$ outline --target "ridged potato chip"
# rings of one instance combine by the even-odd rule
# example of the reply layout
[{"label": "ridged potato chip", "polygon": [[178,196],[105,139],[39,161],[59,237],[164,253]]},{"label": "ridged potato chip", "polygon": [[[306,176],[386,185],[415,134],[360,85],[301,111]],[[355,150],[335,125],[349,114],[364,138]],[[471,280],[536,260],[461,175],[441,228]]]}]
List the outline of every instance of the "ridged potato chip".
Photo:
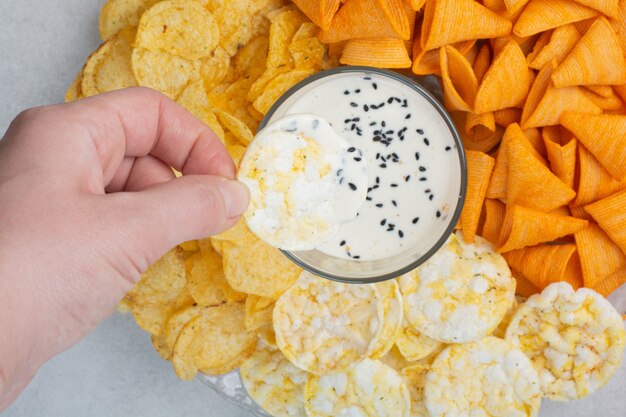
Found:
[{"label": "ridged potato chip", "polygon": [[360,285],[340,283],[317,277],[307,272],[303,272],[297,282],[277,300],[273,314],[273,322],[278,346],[288,359],[298,367],[313,374],[322,375],[342,371],[369,356],[376,347],[382,331],[384,318],[384,309],[383,302],[375,286],[371,284]]},{"label": "ridged potato chip", "polygon": [[492,245],[484,239],[477,237],[475,243],[466,244],[458,231],[427,261],[412,272],[399,278],[400,287],[404,300],[405,316],[409,323],[419,331],[436,340],[447,343],[462,343],[480,339],[488,334],[496,328],[513,302],[515,290],[515,282],[503,257],[496,253]]},{"label": "ridged potato chip", "polygon": [[278,350],[268,347],[259,346],[253,355],[242,364],[240,371],[243,383],[250,397],[266,411],[275,417],[305,417],[304,400],[304,387],[307,380],[308,374],[295,366]]},{"label": "ridged potato chip", "polygon": [[209,127],[224,144],[225,139],[225,133],[216,116],[210,108],[210,106],[206,92],[204,82],[201,78],[188,84],[177,99],[176,102],[187,110]]},{"label": "ridged potato chip", "polygon": [[189,60],[163,52],[155,52],[139,47],[135,47],[132,54],[132,63],[133,71],[139,85],[155,89],[163,93],[174,100],[178,98],[181,93],[189,83],[200,78],[200,62]]},{"label": "ridged potato chip", "polygon": [[139,327],[154,336],[159,336],[163,334],[166,325],[169,319],[174,313],[180,309],[193,304],[193,299],[185,287],[173,300],[167,303],[139,301],[126,301],[129,312],[130,311]]},{"label": "ridged potato chip", "polygon": [[206,6],[209,11],[213,13],[219,30],[219,43],[228,53],[231,56],[235,55],[240,47],[248,42],[254,34],[254,18],[255,14],[259,13],[263,7],[267,5],[267,1],[263,0],[245,1],[221,1],[210,1],[206,2]]},{"label": "ridged potato chip", "polygon": [[541,293],[530,297],[515,313],[506,333],[506,339],[522,350],[532,361],[539,374],[542,396],[555,400],[564,401],[582,398],[594,392],[606,383],[621,365],[626,338],[626,331],[620,315],[609,302],[593,290],[582,288],[575,292],[568,283],[554,283],[544,289]]},{"label": "ridged potato chip", "polygon": [[185,268],[182,249],[176,247],[165,254],[158,260],[147,268],[135,286],[126,294],[125,299],[132,303],[167,304],[176,300],[185,288]]},{"label": "ridged potato chip", "polygon": [[246,329],[251,331],[266,326],[271,326],[273,322],[273,311],[275,303],[274,299],[252,295],[248,295],[245,301],[245,321],[244,321]]},{"label": "ridged potato chip", "polygon": [[278,75],[269,82],[262,93],[254,100],[253,105],[256,110],[263,114],[265,114],[280,96],[284,94],[287,90],[300,81],[316,72],[312,69],[298,70],[300,69],[295,69],[288,72]]},{"label": "ridged potato chip", "polygon": [[84,98],[81,88],[82,80],[82,70],[77,74],[72,83],[66,92],[64,98],[65,104],[79,99]]},{"label": "ridged potato chip", "polygon": [[127,27],[136,27],[145,11],[161,0],[107,0],[100,11],[99,18],[99,29],[100,37],[105,41],[111,38],[121,30]]},{"label": "ridged potato chip", "polygon": [[407,387],[401,376],[393,369],[376,360],[367,359],[346,371],[330,375],[320,376],[310,375],[305,386],[305,409],[308,417],[331,417],[349,415],[356,415],[364,417],[410,417],[410,395]]},{"label": "ridged potato chip", "polygon": [[539,387],[539,378],[530,361],[521,350],[505,340],[493,337],[487,337],[482,340],[465,344],[449,346],[436,358],[426,376],[424,391],[426,408],[431,416],[460,415],[518,416],[533,417],[537,416],[541,400],[541,393]]}]

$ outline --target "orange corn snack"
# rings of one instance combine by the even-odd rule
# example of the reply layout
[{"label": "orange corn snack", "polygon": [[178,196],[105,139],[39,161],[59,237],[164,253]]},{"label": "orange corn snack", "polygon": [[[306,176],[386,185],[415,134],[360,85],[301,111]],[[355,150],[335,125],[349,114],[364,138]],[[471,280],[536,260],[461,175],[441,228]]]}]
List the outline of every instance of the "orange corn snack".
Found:
[{"label": "orange corn snack", "polygon": [[542,291],[534,285],[525,277],[524,277],[522,273],[512,268],[511,267],[511,272],[516,281],[516,295],[524,297],[529,297]]},{"label": "orange corn snack", "polygon": [[537,154],[541,156],[540,160],[544,165],[549,166],[545,159],[547,155],[544,142],[541,134],[541,130],[538,128],[530,128],[528,129],[524,129],[523,132],[526,137],[528,141],[537,152]]},{"label": "orange corn snack", "polygon": [[586,88],[582,88],[581,92],[582,91],[587,98],[599,107],[604,110],[617,110],[621,109],[624,105],[624,103],[620,97],[618,97],[611,89],[611,94],[608,96],[602,96],[593,92]]},{"label": "orange corn snack", "polygon": [[605,85],[592,85],[590,86],[585,86],[585,89],[590,91],[602,97],[610,97],[616,93],[611,86]]},{"label": "orange corn snack", "polygon": [[[416,36],[413,45],[413,61],[412,72],[417,75],[435,74],[439,75],[441,74],[439,64],[439,48],[431,50],[423,50],[421,47],[420,38]],[[465,56],[472,50],[476,42],[475,40],[456,43],[452,45],[458,51]],[[416,33],[419,33],[420,22],[416,28]]]},{"label": "orange corn snack", "polygon": [[491,66],[484,76],[477,93],[474,108],[475,113],[485,113],[503,109],[509,107],[515,107],[522,104],[528,92],[530,85],[529,75],[524,54],[520,47],[515,41],[510,40],[495,57]]},{"label": "orange corn snack", "polygon": [[552,80],[557,88],[577,85],[622,84],[626,82],[626,64],[618,36],[613,28],[606,18],[602,17],[597,19],[568,55],[563,60],[552,75]]},{"label": "orange corn snack", "polygon": [[622,191],[585,206],[585,210],[589,213],[604,231],[622,250],[626,255],[626,191]]},{"label": "orange corn snack", "polygon": [[332,43],[347,39],[377,37],[396,37],[406,40],[410,37],[409,21],[406,15],[402,0],[347,0],[335,15],[328,30],[322,30],[319,36],[320,41],[327,43]]},{"label": "orange corn snack", "polygon": [[529,67],[539,70],[552,61],[559,63],[564,59],[580,40],[581,35],[573,23],[558,27],[550,32],[544,32],[541,36],[532,52],[527,57]]},{"label": "orange corn snack", "polygon": [[594,219],[585,211],[584,207],[571,204],[569,207],[572,216],[581,219],[592,221]]},{"label": "orange corn snack", "polygon": [[484,200],[484,209],[485,217],[482,232],[482,236],[496,246],[498,244],[500,235],[506,212],[506,205],[500,201],[495,199],[487,199]]},{"label": "orange corn snack", "polygon": [[495,160],[485,153],[473,151],[466,151],[468,177],[467,182],[467,190],[465,204],[461,216],[461,222],[463,235],[465,242],[473,242],[477,230],[485,196],[491,173],[495,164]]},{"label": "orange corn snack", "polygon": [[580,142],[578,142],[578,156],[579,176],[577,194],[576,198],[573,203],[574,206],[582,206],[593,202],[626,188],[626,179],[621,181],[616,180]]},{"label": "orange corn snack", "polygon": [[551,76],[557,64],[553,61],[546,65],[538,74],[529,92],[522,114],[522,127],[525,128],[547,126],[559,124],[559,118],[562,113],[566,111],[575,111],[595,114],[599,114],[602,110],[584,95],[579,87],[570,87],[557,89],[551,80]]},{"label": "orange corn snack", "polygon": [[511,124],[515,123],[519,123],[521,120],[522,109],[518,108],[508,108],[500,110],[494,112],[494,117],[496,124],[501,126],[506,127]]},{"label": "orange corn snack", "polygon": [[590,223],[589,226],[575,233],[575,239],[580,259],[583,274],[584,286],[592,288],[598,284],[611,273],[619,268],[626,266],[626,256],[616,244],[612,242],[605,232],[596,224]]},{"label": "orange corn snack", "polygon": [[620,43],[625,51],[626,56],[626,3],[624,0],[620,0],[618,6],[618,13],[616,17],[611,19],[611,22],[618,35],[620,39]]},{"label": "orange corn snack", "polygon": [[479,114],[471,113],[467,113],[466,121],[465,126],[465,133],[468,135],[476,135],[480,133],[480,129],[484,129],[490,132],[496,132],[496,127],[494,113],[485,113]]},{"label": "orange corn snack", "polygon": [[571,0],[531,0],[526,6],[513,27],[513,31],[517,36],[526,37],[571,23],[587,19],[599,15],[598,11],[584,6]]},{"label": "orange corn snack", "polygon": [[410,68],[412,64],[411,60],[406,49],[404,41],[397,38],[367,38],[365,39],[352,39],[348,40],[341,56],[340,63],[347,65],[356,65],[369,66],[381,68]]},{"label": "orange corn snack", "polygon": [[445,107],[450,111],[472,111],[478,87],[478,82],[471,65],[463,55],[457,50],[450,46],[440,47],[439,54],[441,73],[443,83],[444,103]]},{"label": "orange corn snack", "polygon": [[516,249],[520,249],[527,246],[533,246],[543,242],[549,242],[563,236],[575,233],[587,227],[588,223],[587,221],[568,216],[551,214],[514,204],[508,206],[503,226],[501,231],[498,252],[505,252]]},{"label": "orange corn snack", "polygon": [[570,282],[579,287],[582,285],[582,273],[578,256],[575,244],[549,244],[547,245],[539,245],[511,251],[503,255],[511,268],[519,271],[534,285],[540,289],[544,288],[552,282],[565,281]]},{"label": "orange corn snack", "polygon": [[574,0],[576,2],[589,7],[597,10],[603,13],[604,15],[613,17],[617,16],[618,12],[618,4],[619,0]]},{"label": "orange corn snack", "polygon": [[508,34],[511,30],[511,22],[473,0],[431,0],[426,3],[424,11],[424,17],[421,40],[423,49],[431,49],[462,41],[497,37]]},{"label": "orange corn snack", "polygon": [[577,155],[576,151],[577,147],[577,142],[575,138],[571,138],[567,143],[563,144],[562,143],[558,127],[553,126],[543,128],[542,134],[547,154],[551,169],[568,187],[573,188],[575,179]]},{"label": "orange corn snack", "polygon": [[486,153],[492,150],[501,140],[505,130],[500,127],[496,126],[495,131],[491,131],[487,128],[479,124],[476,124],[471,127],[467,126],[467,119],[470,113],[457,111],[450,112],[450,114],[458,130],[466,150],[472,150]]},{"label": "orange corn snack", "polygon": [[476,77],[479,83],[481,82],[484,76],[491,65],[491,51],[490,47],[488,43],[483,43],[479,51],[473,64],[473,69]]},{"label": "orange corn snack", "polygon": [[599,283],[595,284],[592,288],[593,289],[605,297],[606,297],[626,282],[626,267],[621,267],[610,273],[603,279]]},{"label": "orange corn snack", "polygon": [[526,207],[544,211],[549,211],[566,204],[574,199],[576,193],[546,167],[533,155],[519,138],[513,138],[508,144],[507,204],[517,203]]},{"label": "orange corn snack", "polygon": [[504,0],[504,2],[506,6],[509,13],[513,15],[515,14],[523,8],[529,1],[530,0]]},{"label": "orange corn snack", "polygon": [[406,3],[415,11],[419,11],[424,5],[426,1],[427,0],[406,0]]},{"label": "orange corn snack", "polygon": [[340,5],[340,0],[292,0],[304,14],[312,21],[324,30],[328,30],[332,20]]},{"label": "orange corn snack", "polygon": [[560,119],[561,124],[573,133],[598,160],[609,173],[619,180],[626,178],[626,116],[614,115],[597,115],[569,112],[564,112]]}]

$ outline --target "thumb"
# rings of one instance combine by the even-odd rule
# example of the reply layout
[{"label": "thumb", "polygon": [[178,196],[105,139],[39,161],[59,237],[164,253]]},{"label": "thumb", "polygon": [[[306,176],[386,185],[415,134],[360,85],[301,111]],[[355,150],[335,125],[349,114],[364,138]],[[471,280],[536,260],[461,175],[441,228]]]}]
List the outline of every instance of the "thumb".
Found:
[{"label": "thumb", "polygon": [[112,203],[116,221],[119,226],[119,220],[124,219],[125,234],[131,241],[132,247],[146,251],[146,255],[154,260],[176,245],[185,241],[203,238],[219,233],[233,226],[248,207],[249,199],[249,191],[245,185],[237,181],[210,175],[188,175],[148,187],[138,192],[114,193],[107,196],[115,199]]}]

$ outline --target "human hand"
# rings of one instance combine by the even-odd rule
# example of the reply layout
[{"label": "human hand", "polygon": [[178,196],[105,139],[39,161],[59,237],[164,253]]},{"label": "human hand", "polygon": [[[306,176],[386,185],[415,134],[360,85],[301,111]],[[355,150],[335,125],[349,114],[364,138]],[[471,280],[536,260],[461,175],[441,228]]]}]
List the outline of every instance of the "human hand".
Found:
[{"label": "human hand", "polygon": [[[0,411],[13,401],[44,362],[77,342],[113,311],[116,305],[149,265],[178,243],[215,234],[232,226],[247,207],[249,197],[246,187],[234,180],[235,167],[225,148],[211,130],[175,103],[153,89],[133,88],[84,99],[73,103],[26,110],[13,121],[0,145]],[[184,176],[176,179],[170,166],[182,172]]]}]

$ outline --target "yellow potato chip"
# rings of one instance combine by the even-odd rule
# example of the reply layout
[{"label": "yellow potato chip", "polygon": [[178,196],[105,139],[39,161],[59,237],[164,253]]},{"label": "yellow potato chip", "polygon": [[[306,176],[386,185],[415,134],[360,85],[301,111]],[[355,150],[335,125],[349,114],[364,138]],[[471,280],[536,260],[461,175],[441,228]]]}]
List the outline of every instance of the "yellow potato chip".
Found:
[{"label": "yellow potato chip", "polygon": [[210,108],[208,98],[204,87],[204,83],[202,79],[198,79],[188,84],[176,100],[178,104],[182,106],[209,127],[224,144],[225,135],[224,131],[216,116]]},{"label": "yellow potato chip", "polygon": [[286,92],[290,88],[298,82],[311,75],[316,71],[312,70],[301,70],[295,69],[283,74],[280,74],[270,81],[265,88],[262,94],[255,99],[253,105],[260,113],[264,114],[268,111],[278,98]]},{"label": "yellow potato chip", "polygon": [[602,17],[595,22],[553,73],[552,78],[555,86],[559,88],[577,85],[616,84],[623,84],[626,80],[626,63],[619,39],[613,28],[606,18]]},{"label": "yellow potato chip", "polygon": [[291,43],[288,48],[292,56],[295,68],[302,69],[312,69],[318,71],[328,68],[328,63],[325,57],[327,49],[313,34],[302,37],[299,36],[302,31],[308,27],[312,27],[316,30],[318,29],[311,23],[307,22],[302,25],[299,31],[295,34]]},{"label": "yellow potato chip", "polygon": [[556,62],[552,61],[543,68],[537,76],[530,90],[523,110],[521,126],[525,129],[535,127],[555,125],[559,124],[559,119],[562,114],[567,111],[575,111],[587,113],[597,114],[601,113],[601,109],[585,96],[579,87],[574,87],[556,88],[551,79],[552,74],[556,67]]},{"label": "yellow potato chip", "polygon": [[214,109],[214,111],[223,126],[236,136],[238,140],[242,143],[247,145],[252,141],[254,136],[246,124],[231,114],[225,111],[218,109]]},{"label": "yellow potato chip", "polygon": [[534,69],[539,70],[554,60],[559,63],[565,58],[578,42],[581,36],[574,24],[568,24],[556,28],[552,31],[543,32],[532,52],[527,57],[529,67]]},{"label": "yellow potato chip", "polygon": [[[234,244],[238,246],[251,246],[257,243],[258,239],[248,228],[244,220],[240,219],[234,226],[227,230],[219,234],[212,236],[211,240],[226,241]],[[232,146],[230,150],[233,150]]]},{"label": "yellow potato chip", "polygon": [[77,74],[72,83],[66,92],[64,98],[65,104],[79,99],[84,98],[81,88],[82,80],[82,70]]},{"label": "yellow potato chip", "polygon": [[141,300],[139,301],[130,301],[126,300],[128,308],[139,327],[154,336],[161,336],[169,319],[174,313],[180,309],[193,304],[193,300],[186,289],[183,289],[173,300],[167,303],[153,302]]},{"label": "yellow potato chip", "polygon": [[469,243],[473,242],[477,230],[480,217],[487,188],[489,184],[490,177],[496,161],[488,155],[480,152],[472,151],[466,151],[467,167],[468,176],[466,198],[461,217],[461,222],[464,240]]},{"label": "yellow potato chip", "polygon": [[626,116],[614,115],[594,115],[570,112],[566,112],[560,117],[561,124],[573,133],[582,144],[594,155],[607,171],[617,179],[622,179],[626,177],[626,136]]},{"label": "yellow potato chip", "polygon": [[200,65],[199,61],[192,61],[162,52],[154,52],[147,49],[137,47],[133,49],[132,58],[132,65],[133,71],[139,85],[155,89],[175,100],[181,93],[189,83],[200,78]]},{"label": "yellow potato chip", "polygon": [[473,111],[476,95],[478,88],[478,82],[472,67],[465,57],[457,50],[450,46],[446,46],[439,49],[439,64],[441,71],[443,84],[444,104],[447,110],[452,111]]},{"label": "yellow potato chip", "polygon": [[580,142],[577,145],[578,151],[578,164],[579,168],[577,196],[573,203],[574,206],[582,206],[600,199],[626,188],[626,178],[621,181],[616,180]]},{"label": "yellow potato chip", "polygon": [[241,246],[225,241],[222,246],[223,254],[224,272],[228,282],[235,290],[246,293],[276,299],[296,281],[302,270],[288,259],[278,250],[257,239],[256,242],[247,246]]},{"label": "yellow potato chip", "polygon": [[412,63],[403,40],[395,38],[367,38],[365,39],[352,39],[348,40],[342,53],[340,63],[347,65],[354,65],[371,66],[381,68],[410,68]]},{"label": "yellow potato chip", "polygon": [[406,40],[410,38],[410,31],[409,20],[405,12],[402,0],[347,0],[335,15],[328,30],[322,30],[319,36],[320,40],[325,43],[332,43],[354,38],[394,37]]},{"label": "yellow potato chip", "polygon": [[230,67],[230,55],[223,47],[218,46],[209,56],[201,59],[200,62],[200,75],[204,82],[206,91],[209,91],[219,85],[228,75]]},{"label": "yellow potato chip", "polygon": [[260,12],[266,2],[262,1],[206,1],[206,8],[214,15],[219,31],[219,44],[232,56],[236,54],[239,47],[247,43],[254,34],[253,29],[254,15]]},{"label": "yellow potato chip", "polygon": [[103,44],[93,53],[89,57],[83,69],[81,88],[81,92],[86,96],[90,96],[105,92],[129,87],[136,86],[137,82],[133,73],[131,64],[132,44],[134,40],[135,32],[135,28],[131,27],[123,29]]},{"label": "yellow potato chip", "polygon": [[155,303],[167,304],[176,300],[185,288],[185,268],[182,249],[176,247],[168,252],[148,268],[141,276],[135,287],[126,294],[125,299],[133,303]]},{"label": "yellow potato chip", "polygon": [[626,254],[618,247],[598,225],[590,223],[589,226],[575,233],[575,238],[582,268],[584,284],[587,287],[593,288],[611,273],[620,268],[626,266]]},{"label": "yellow potato chip", "polygon": [[340,6],[340,0],[326,0],[322,1],[316,0],[294,0],[293,2],[298,6],[303,13],[317,25],[324,30],[328,30],[332,20]]},{"label": "yellow potato chip", "polygon": [[515,41],[510,40],[495,57],[491,66],[484,76],[477,93],[474,111],[478,113],[484,113],[499,110],[510,107],[516,107],[522,104],[528,93],[530,81],[526,63],[526,59],[523,52],[519,46]]},{"label": "yellow potato chip", "polygon": [[246,295],[238,292],[231,288],[226,279],[224,273],[222,260],[218,253],[211,247],[206,247],[186,260],[187,267],[187,288],[197,304],[203,306],[209,306],[222,304],[226,302],[235,302],[245,300]]},{"label": "yellow potato chip", "polygon": [[531,0],[526,6],[513,27],[513,31],[517,36],[526,37],[571,23],[576,22],[597,16],[599,12],[589,8],[570,0]]},{"label": "yellow potato chip", "polygon": [[266,66],[268,70],[286,66],[293,67],[293,59],[288,48],[295,34],[306,20],[305,16],[297,10],[286,10],[277,14],[272,20],[269,37],[269,49]]},{"label": "yellow potato chip", "polygon": [[472,0],[437,0],[427,2],[424,11],[421,40],[423,49],[429,50],[461,41],[490,38],[506,35],[511,31],[511,22],[478,3]]},{"label": "yellow potato chip", "polygon": [[575,290],[582,286],[582,272],[580,263],[575,244],[549,244],[529,247],[521,249],[509,251],[503,255],[511,268],[519,271],[540,290],[544,288],[552,282],[565,281],[571,284]]},{"label": "yellow potato chip", "polygon": [[247,330],[251,331],[259,329],[263,327],[272,325],[272,317],[275,301],[274,299],[253,295],[249,295],[245,301],[245,316],[244,323]]},{"label": "yellow potato chip", "polygon": [[626,191],[622,191],[602,199],[592,204],[584,206],[584,208],[607,234],[615,244],[619,246],[626,255]]},{"label": "yellow potato chip", "polygon": [[241,76],[246,76],[254,80],[255,80],[262,74],[266,67],[267,56],[269,48],[269,36],[257,36],[249,41],[245,46],[243,46],[233,58],[232,63],[235,73]]},{"label": "yellow potato chip", "polygon": [[99,29],[100,37],[105,41],[111,38],[122,29],[128,27],[137,26],[141,17],[145,11],[161,0],[107,0],[100,11],[99,20]]},{"label": "yellow potato chip", "polygon": [[505,252],[516,249],[520,249],[527,246],[532,246],[544,242],[549,242],[563,236],[575,233],[587,227],[588,221],[572,217],[542,212],[537,210],[517,205],[512,205],[507,207],[507,211],[500,235],[500,244],[498,248],[498,252]]},{"label": "yellow potato chip", "polygon": [[138,26],[135,46],[147,49],[153,52],[164,52],[184,59],[193,60],[208,57],[218,44],[220,31],[213,15],[198,2],[191,0],[168,0],[159,2],[143,14]]}]

